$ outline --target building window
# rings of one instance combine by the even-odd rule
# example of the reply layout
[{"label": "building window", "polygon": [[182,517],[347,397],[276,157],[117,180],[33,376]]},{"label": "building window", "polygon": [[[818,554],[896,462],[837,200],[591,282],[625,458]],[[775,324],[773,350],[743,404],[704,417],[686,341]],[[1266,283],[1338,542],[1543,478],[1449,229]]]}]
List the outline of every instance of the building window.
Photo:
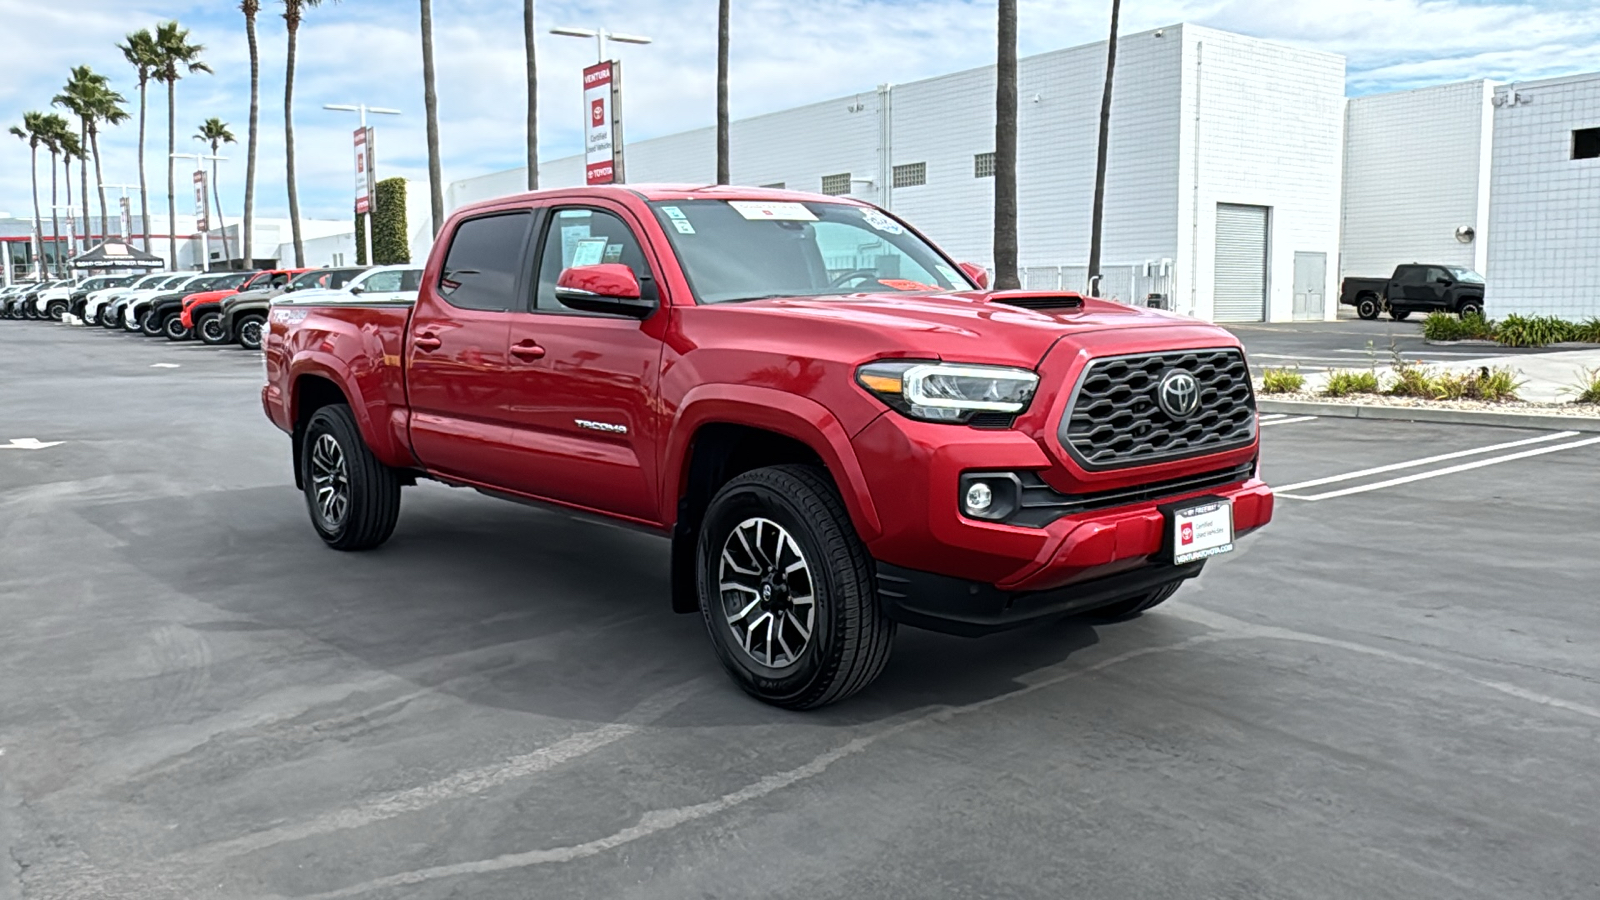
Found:
[{"label": "building window", "polygon": [[344,265],[344,255],[341,253],[334,253],[332,256],[332,265],[336,267]]},{"label": "building window", "polygon": [[974,155],[974,178],[995,177],[995,152],[987,152]]},{"label": "building window", "polygon": [[1577,129],[1573,133],[1573,160],[1600,158],[1600,128]]},{"label": "building window", "polygon": [[826,195],[832,195],[836,196],[849,194],[851,187],[851,173],[845,173],[821,176],[821,192]]},{"label": "building window", "polygon": [[926,164],[921,162],[893,166],[893,187],[898,188],[922,185],[926,185]]},{"label": "building window", "polygon": [[761,185],[762,188],[769,189],[774,189],[781,190],[786,189],[786,183],[782,181],[778,182]]}]

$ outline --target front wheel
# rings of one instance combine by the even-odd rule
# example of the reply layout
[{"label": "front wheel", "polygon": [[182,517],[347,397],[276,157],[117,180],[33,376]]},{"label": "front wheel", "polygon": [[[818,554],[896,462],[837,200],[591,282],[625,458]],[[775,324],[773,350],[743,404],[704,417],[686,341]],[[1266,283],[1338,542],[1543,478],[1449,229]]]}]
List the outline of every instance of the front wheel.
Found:
[{"label": "front wheel", "polygon": [[397,473],[377,459],[363,439],[348,405],[337,404],[322,407],[310,418],[301,447],[303,489],[314,528],[325,543],[334,549],[351,551],[371,549],[384,543],[392,534],[399,516],[401,485]]},{"label": "front wheel", "polygon": [[196,324],[195,332],[203,343],[210,346],[217,346],[227,343],[229,336],[224,328],[222,314],[217,312],[204,314]]},{"label": "front wheel", "polygon": [[51,320],[58,321],[62,321],[69,308],[69,303],[64,300],[54,300],[49,303],[46,308],[46,317]]},{"label": "front wheel", "polygon": [[812,709],[853,696],[877,678],[886,665],[896,628],[878,605],[871,560],[854,530],[839,494],[823,472],[809,466],[785,465],[754,470],[731,480],[719,490],[709,506],[697,542],[697,584],[701,610],[713,646],[726,671],[742,689],[766,703],[790,709]]},{"label": "front wheel", "polygon": [[258,315],[251,315],[240,318],[237,323],[238,337],[238,342],[244,349],[258,351],[262,348],[265,319]]},{"label": "front wheel", "polygon": [[180,313],[174,313],[167,316],[162,323],[162,331],[170,341],[179,342],[188,340],[191,336],[191,329],[183,325]]},{"label": "front wheel", "polygon": [[1483,315],[1483,307],[1481,301],[1469,300],[1461,303],[1458,309],[1458,314],[1460,318],[1464,319],[1470,316],[1475,316],[1481,318]]},{"label": "front wheel", "polygon": [[158,318],[154,309],[147,308],[138,315],[137,326],[139,331],[148,337],[156,337],[163,333],[165,324],[164,319]]}]

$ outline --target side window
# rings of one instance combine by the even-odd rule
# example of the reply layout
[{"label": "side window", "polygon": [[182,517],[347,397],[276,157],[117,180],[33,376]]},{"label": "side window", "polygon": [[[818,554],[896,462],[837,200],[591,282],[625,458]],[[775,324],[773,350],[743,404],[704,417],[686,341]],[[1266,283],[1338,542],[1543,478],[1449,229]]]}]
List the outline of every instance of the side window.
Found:
[{"label": "side window", "polygon": [[400,285],[398,290],[408,292],[414,292],[420,290],[420,281],[422,273],[422,269],[407,269],[400,272]]},{"label": "side window", "polygon": [[452,306],[464,309],[503,311],[521,307],[516,294],[518,273],[533,216],[523,212],[481,217],[464,221],[454,232],[438,286],[441,297]]},{"label": "side window", "polygon": [[1415,266],[1401,266],[1396,273],[1396,280],[1402,284],[1420,284],[1423,280],[1423,274],[1425,270],[1421,267]]},{"label": "side window", "polygon": [[1445,269],[1435,267],[1428,269],[1428,281],[1437,283],[1442,280],[1453,280]]},{"label": "side window", "polygon": [[538,311],[579,312],[556,300],[555,287],[562,271],[573,266],[616,263],[627,265],[643,283],[650,275],[640,244],[626,223],[614,214],[586,208],[557,209],[550,218],[542,250],[535,306]]},{"label": "side window", "polygon": [[399,291],[401,282],[401,272],[397,269],[373,274],[362,285],[364,292],[369,293],[385,293]]}]

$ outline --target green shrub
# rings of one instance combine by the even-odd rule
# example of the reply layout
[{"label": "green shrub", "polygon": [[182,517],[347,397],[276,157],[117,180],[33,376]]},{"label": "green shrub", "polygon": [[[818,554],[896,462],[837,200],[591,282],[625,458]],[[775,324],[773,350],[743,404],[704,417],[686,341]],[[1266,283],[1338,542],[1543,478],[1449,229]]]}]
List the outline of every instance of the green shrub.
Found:
[{"label": "green shrub", "polygon": [[1436,375],[1427,368],[1401,363],[1395,365],[1396,382],[1385,392],[1391,396],[1410,397],[1425,399],[1435,399],[1439,389]]},{"label": "green shrub", "polygon": [[1305,379],[1296,369],[1278,369],[1266,368],[1263,374],[1262,383],[1262,393],[1270,394],[1292,393],[1301,391],[1304,387]]},{"label": "green shrub", "polygon": [[1515,347],[1537,347],[1576,339],[1581,326],[1552,316],[1541,316],[1525,317],[1513,314],[1500,321],[1495,328],[1496,340],[1505,345]]},{"label": "green shrub", "polygon": [[1590,343],[1600,343],[1600,317],[1595,317],[1574,326],[1574,334],[1572,340]]},{"label": "green shrub", "polygon": [[372,216],[372,227],[373,255],[377,264],[382,265],[403,264],[411,262],[410,257],[406,208],[406,183],[404,178],[396,177],[377,182],[375,186],[375,210]]},{"label": "green shrub", "polygon": [[1372,394],[1380,392],[1380,381],[1375,371],[1346,371],[1332,371],[1323,390],[1324,395],[1335,397],[1342,397],[1354,394]]},{"label": "green shrub", "polygon": [[1484,367],[1475,372],[1442,373],[1434,379],[1435,399],[1450,400],[1477,400],[1491,402],[1503,402],[1517,399],[1517,391],[1521,384],[1515,371],[1508,368],[1491,369]]},{"label": "green shrub", "polygon": [[1574,394],[1574,403],[1587,404],[1600,404],[1600,368],[1580,370],[1578,381],[1572,386],[1565,389],[1566,393]]},{"label": "green shrub", "polygon": [[1456,316],[1443,312],[1435,312],[1428,315],[1422,324],[1423,335],[1427,340],[1438,341],[1455,341],[1462,340],[1465,336],[1465,331],[1462,320]]}]

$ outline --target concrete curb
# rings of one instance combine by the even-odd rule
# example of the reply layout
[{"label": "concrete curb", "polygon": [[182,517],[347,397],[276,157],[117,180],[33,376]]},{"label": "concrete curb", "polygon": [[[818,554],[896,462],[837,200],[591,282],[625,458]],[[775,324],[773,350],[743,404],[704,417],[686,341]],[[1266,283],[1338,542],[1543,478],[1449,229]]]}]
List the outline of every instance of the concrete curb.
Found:
[{"label": "concrete curb", "polygon": [[1590,350],[1600,349],[1600,344],[1583,342],[1560,342],[1541,346],[1536,348],[1514,347],[1491,340],[1477,339],[1466,339],[1451,341],[1425,339],[1425,343],[1432,346],[1449,347],[1453,346],[1460,347],[1502,348],[1512,350],[1518,350],[1537,349],[1543,351]]},{"label": "concrete curb", "polygon": [[1419,408],[1260,399],[1258,403],[1259,412],[1294,415],[1313,415],[1323,417],[1410,421],[1436,423],[1557,430],[1600,433],[1600,417],[1582,417],[1437,408]]}]

